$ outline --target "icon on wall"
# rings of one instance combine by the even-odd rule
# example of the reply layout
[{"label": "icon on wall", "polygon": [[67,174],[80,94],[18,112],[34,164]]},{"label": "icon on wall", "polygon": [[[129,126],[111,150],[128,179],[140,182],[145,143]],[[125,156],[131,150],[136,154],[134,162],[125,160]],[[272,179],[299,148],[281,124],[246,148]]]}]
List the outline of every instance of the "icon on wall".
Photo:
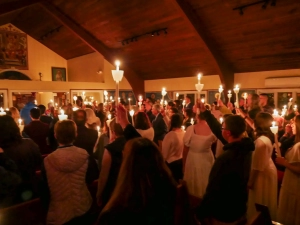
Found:
[{"label": "icon on wall", "polygon": [[54,67],[52,67],[52,81],[66,81],[66,68]]}]

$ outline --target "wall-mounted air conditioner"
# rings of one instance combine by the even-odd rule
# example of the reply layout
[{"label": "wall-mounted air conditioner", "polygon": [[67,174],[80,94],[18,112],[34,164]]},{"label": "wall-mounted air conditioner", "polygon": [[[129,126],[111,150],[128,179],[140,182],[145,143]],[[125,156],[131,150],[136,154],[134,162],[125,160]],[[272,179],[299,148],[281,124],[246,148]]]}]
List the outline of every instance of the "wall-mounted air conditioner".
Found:
[{"label": "wall-mounted air conditioner", "polygon": [[285,88],[292,87],[300,87],[300,76],[296,76],[292,77],[280,77],[266,78],[265,81],[265,87],[287,87]]}]

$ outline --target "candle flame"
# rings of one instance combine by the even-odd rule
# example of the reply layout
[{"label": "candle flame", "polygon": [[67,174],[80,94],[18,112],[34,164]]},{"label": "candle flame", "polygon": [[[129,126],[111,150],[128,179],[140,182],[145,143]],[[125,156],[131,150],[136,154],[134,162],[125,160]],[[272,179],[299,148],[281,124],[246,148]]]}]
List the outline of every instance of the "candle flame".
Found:
[{"label": "candle flame", "polygon": [[62,116],[63,114],[64,116],[64,110],[60,110]]},{"label": "candle flame", "polygon": [[115,64],[118,68],[120,66],[120,62],[121,61],[117,60],[116,59]]},{"label": "candle flame", "polygon": [[200,72],[198,75],[198,81],[200,81],[202,74]]},{"label": "candle flame", "polygon": [[231,94],[231,90],[228,90],[228,93]]},{"label": "candle flame", "polygon": [[272,122],[272,127],[275,127],[275,121]]}]

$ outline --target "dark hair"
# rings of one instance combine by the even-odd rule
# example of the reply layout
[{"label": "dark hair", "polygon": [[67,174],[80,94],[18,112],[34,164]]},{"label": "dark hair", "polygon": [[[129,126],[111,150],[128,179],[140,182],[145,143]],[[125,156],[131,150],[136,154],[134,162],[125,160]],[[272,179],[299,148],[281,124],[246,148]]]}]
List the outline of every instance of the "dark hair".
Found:
[{"label": "dark hair", "polygon": [[47,108],[43,105],[38,105],[38,107],[40,110],[41,115],[43,115],[45,113],[46,109]]},{"label": "dark hair", "polygon": [[85,110],[81,109],[78,110],[73,112],[73,119],[77,126],[81,126],[85,125],[85,124],[87,120],[87,116]]},{"label": "dark hair", "polygon": [[92,105],[87,104],[85,107],[91,109],[93,109]]},{"label": "dark hair", "polygon": [[175,106],[174,102],[170,101],[168,102],[168,106],[174,107]]},{"label": "dark hair", "polygon": [[112,119],[109,125],[110,130],[115,133],[115,135],[119,137],[119,136],[123,136],[124,131],[123,130],[120,124],[118,123],[116,123],[116,119],[114,119],[116,118]]},{"label": "dark hair", "polygon": [[187,95],[185,97],[186,99],[187,97],[190,101],[191,99],[192,98]]},{"label": "dark hair", "polygon": [[0,116],[0,147],[4,149],[4,148],[12,146],[17,144],[21,142],[22,141],[22,137],[20,133],[20,130],[16,123],[12,117],[8,115],[3,115],[5,116]]},{"label": "dark hair", "polygon": [[110,199],[101,213],[100,217],[108,211],[119,209],[126,209],[131,212],[147,208],[153,201],[153,197],[157,198],[169,207],[174,207],[176,192],[176,183],[169,168],[167,166],[157,145],[149,139],[140,137],[129,140],[124,147],[122,164],[119,173],[114,190]]},{"label": "dark hair", "polygon": [[251,100],[250,109],[259,108],[260,108],[259,103],[259,95],[255,93],[254,93],[252,94],[251,95]]},{"label": "dark hair", "polygon": [[151,126],[150,121],[146,113],[142,112],[138,112],[135,116],[134,118],[135,124],[134,122],[135,126],[136,129],[145,130],[149,129]]},{"label": "dark hair", "polygon": [[269,95],[266,93],[261,93],[258,95],[263,96],[264,96],[268,98],[269,100]]},{"label": "dark hair", "polygon": [[226,127],[226,130],[229,130],[231,134],[234,138],[237,138],[241,136],[246,130],[246,123],[244,119],[241,116],[237,115],[231,115],[227,117],[226,117],[224,122]]},{"label": "dark hair", "polygon": [[31,109],[30,112],[30,116],[34,119],[39,119],[41,115],[40,109],[35,107]]},{"label": "dark hair", "polygon": [[175,100],[174,103],[175,101],[174,107],[175,105],[176,103],[176,107],[179,107],[181,105],[180,100]]},{"label": "dark hair", "polygon": [[170,109],[175,115],[175,113],[179,113],[179,110],[177,108],[173,107]]},{"label": "dark hair", "polygon": [[206,119],[205,116],[204,112],[200,112],[197,116],[198,119],[201,120],[205,120]]},{"label": "dark hair", "polygon": [[255,128],[256,136],[259,137],[263,135],[269,137],[269,138],[273,143],[274,139],[274,135],[271,131],[270,128],[272,125],[273,118],[271,114],[263,112],[261,112],[257,114],[255,118],[254,123]]},{"label": "dark hair", "polygon": [[183,118],[182,115],[178,114],[180,113],[176,113],[171,116],[170,127],[170,131],[171,131],[175,128],[181,128],[183,122]]},{"label": "dark hair", "polygon": [[59,144],[72,144],[74,141],[76,137],[77,133],[77,127],[73,120],[64,120],[62,121],[58,121],[55,125],[54,130],[56,139]]},{"label": "dark hair", "polygon": [[186,107],[185,112],[188,118],[189,116],[189,118],[193,117],[193,110],[189,108],[187,108]]}]

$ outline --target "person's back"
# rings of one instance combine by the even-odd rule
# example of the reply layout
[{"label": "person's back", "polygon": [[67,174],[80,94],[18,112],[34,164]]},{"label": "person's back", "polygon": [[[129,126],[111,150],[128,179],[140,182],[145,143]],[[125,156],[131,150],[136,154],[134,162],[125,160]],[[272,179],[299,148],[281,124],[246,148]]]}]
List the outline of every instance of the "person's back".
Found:
[{"label": "person's back", "polygon": [[93,154],[93,150],[97,141],[98,137],[98,133],[96,130],[88,129],[85,125],[87,119],[86,116],[86,112],[83,110],[78,110],[74,112],[74,122],[76,123],[77,127],[77,136],[74,142],[75,147],[76,146],[84,149],[91,155]]},{"label": "person's back", "polygon": [[150,225],[159,224],[169,225],[174,224],[174,209],[176,197],[176,184],[172,177],[171,172],[167,167],[161,154],[156,146],[149,139],[143,138],[136,138],[127,142],[123,152],[124,158],[118,178],[117,183],[112,196],[107,204],[101,213],[97,224],[113,225],[124,224],[146,224]]},{"label": "person's back", "polygon": [[254,143],[248,138],[243,138],[243,133],[246,128],[245,121],[239,116],[230,116],[225,119],[223,131],[223,135],[228,143],[223,148],[225,152],[217,158],[210,173],[208,186],[202,202],[196,213],[197,217],[201,220],[211,220],[230,223],[235,221],[244,220],[247,209],[247,200],[248,198],[247,185],[249,178],[251,164],[252,152],[254,149]]},{"label": "person's back", "polygon": [[39,118],[40,118],[40,111],[38,108],[34,108],[30,110],[31,121],[32,120],[29,124],[24,127],[24,133],[30,138],[38,145],[41,152],[41,154],[49,154],[51,151],[49,145],[47,144],[47,140],[49,133],[49,128],[48,124],[41,122]]},{"label": "person's back", "polygon": [[28,98],[28,103],[24,106],[20,112],[20,117],[24,120],[24,124],[26,125],[30,123],[31,122],[30,111],[33,108],[37,106],[33,103],[33,102],[35,98],[33,97],[35,96],[31,96],[29,97]]},{"label": "person's back", "polygon": [[85,150],[72,145],[73,142],[76,135],[76,126],[74,122],[69,120],[59,121],[55,127],[55,133],[59,146],[57,150],[47,156],[44,160],[44,168],[42,171],[44,178],[47,182],[51,196],[49,206],[47,217],[47,224],[63,224],[77,217],[84,215],[89,209],[92,203],[92,199],[88,190],[86,183],[86,177],[88,169],[89,159],[89,155]]}]

